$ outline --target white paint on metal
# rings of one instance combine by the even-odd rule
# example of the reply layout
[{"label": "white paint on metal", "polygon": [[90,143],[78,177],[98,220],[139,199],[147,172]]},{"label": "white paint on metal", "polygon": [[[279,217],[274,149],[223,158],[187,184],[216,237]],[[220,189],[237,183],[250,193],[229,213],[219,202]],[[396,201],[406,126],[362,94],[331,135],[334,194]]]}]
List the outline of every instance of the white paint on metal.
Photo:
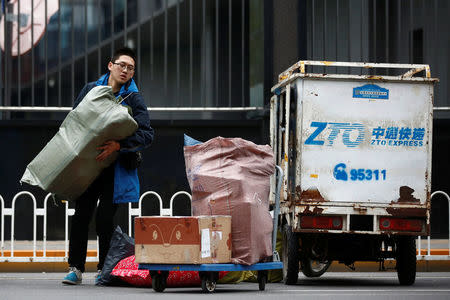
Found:
[{"label": "white paint on metal", "polygon": [[[47,232],[47,203],[51,196],[51,193],[48,193],[44,200],[44,207],[41,215],[42,215],[44,219],[43,226],[43,255],[45,258],[46,254],[46,250]],[[38,210],[40,210],[39,208]]]},{"label": "white paint on metal", "polygon": [[33,257],[36,257],[36,200],[33,194],[27,191],[21,191],[14,196],[12,202],[11,226],[11,257],[15,256],[14,255],[14,233],[15,221],[15,205],[16,201],[20,196],[25,195],[29,196],[32,199],[33,203]]},{"label": "white paint on metal", "polygon": [[[269,136],[271,145],[277,145],[277,137],[276,135],[278,131],[277,120],[276,116],[277,116],[276,112],[279,111],[276,109],[277,105],[277,98],[276,96],[272,96],[270,100],[270,118],[269,116],[270,129]],[[272,203],[271,204],[275,203],[275,174],[273,174],[270,178],[270,182],[269,203]],[[272,147],[272,150],[274,155],[275,161],[278,156],[277,151],[277,147],[275,146],[276,147]]]},{"label": "white paint on metal", "polygon": [[[316,187],[327,201],[366,202],[391,203],[399,200],[399,188],[404,185],[414,189],[413,195],[424,205],[430,188],[430,177],[424,174],[432,174],[428,164],[429,160],[431,139],[430,118],[432,121],[432,100],[428,86],[409,83],[396,84],[387,82],[377,84],[380,88],[388,91],[388,99],[366,99],[352,97],[354,89],[366,86],[359,82],[298,79],[295,84],[305,86],[298,94],[298,101],[303,101],[302,132],[304,142],[301,151],[301,191]],[[348,175],[346,179],[337,179],[333,171],[340,163],[344,166],[342,172]],[[351,170],[357,171],[363,169],[362,180],[352,180]],[[423,139],[413,140],[413,133],[417,130],[424,130]],[[402,128],[409,131],[407,137],[400,136]],[[319,178],[311,178],[310,174],[318,174]],[[390,129],[394,132],[387,138]],[[383,134],[373,136],[378,132]]]},{"label": "white paint on metal", "polygon": [[137,209],[133,209],[132,207],[132,203],[129,203],[129,208],[128,229],[128,235],[132,237],[132,217],[134,216],[138,216],[140,217],[142,213],[142,202],[146,197],[147,195],[151,195],[155,196],[159,203],[160,211],[161,212],[163,208],[163,202],[160,195],[156,192],[152,191],[147,191],[140,196]]},{"label": "white paint on metal", "polygon": [[[295,140],[295,149],[292,150],[295,151],[296,159],[293,164],[294,167],[295,177],[292,181],[295,188],[294,192],[296,192],[296,188],[301,185],[301,161],[302,157],[301,146],[303,142],[302,132],[303,132],[302,118],[303,112],[303,101],[298,101],[298,97],[297,99],[295,107],[295,120],[295,128],[292,129],[295,133],[293,137]],[[296,85],[296,90],[297,94],[301,92],[304,88],[303,84],[299,84],[301,85]]]},{"label": "white paint on metal", "polygon": [[68,201],[64,201],[65,207],[65,257],[68,257],[69,242],[68,237],[69,236],[68,232],[69,220],[69,216],[73,216],[75,212],[75,209],[70,209],[69,207],[69,203]]},{"label": "white paint on metal", "polygon": [[450,259],[449,255],[432,255],[428,253],[427,255],[417,255],[417,260],[437,261],[441,261],[450,260]]},{"label": "white paint on metal", "polygon": [[285,175],[283,179],[284,184],[283,185],[283,199],[286,200],[288,199],[289,177],[289,147],[290,122],[291,92],[291,85],[287,83],[286,87],[285,106],[284,112],[285,110],[285,129],[283,134],[284,138],[283,139],[284,143],[283,150],[281,154],[283,155],[282,160],[282,168]]},{"label": "white paint on metal", "polygon": [[[278,118],[276,126],[278,134],[277,133],[277,138],[278,144],[274,147],[277,147],[277,152],[279,156],[279,160],[278,163],[282,168],[284,167],[283,163],[284,159],[283,154],[283,145],[282,141],[284,137],[285,130],[286,128],[281,126],[281,122],[283,118],[283,109],[281,109],[286,101],[285,97],[285,93],[281,96],[277,96],[277,114]],[[284,191],[280,196],[281,200],[282,201],[286,201],[285,195]],[[283,191],[284,189],[284,184],[283,186]],[[286,172],[283,173],[286,174]]]},{"label": "white paint on metal", "polygon": [[[4,198],[0,195],[1,221],[1,251],[0,262],[66,262],[68,259],[68,222],[69,216],[73,216],[75,212],[75,209],[69,207],[68,201],[64,201],[65,209],[65,238],[64,242],[65,246],[65,253],[64,257],[50,257],[46,255],[47,231],[47,211],[48,207],[47,202],[51,197],[51,194],[47,194],[44,200],[44,208],[36,208],[36,200],[33,194],[27,191],[22,191],[15,195],[12,202],[12,208],[4,208]],[[14,230],[15,208],[16,200],[23,195],[29,196],[33,201],[33,255],[30,257],[20,257],[14,256]],[[184,195],[188,197],[191,202],[192,198],[188,192],[182,191],[177,192],[170,198],[170,208],[167,209],[163,208],[162,200],[159,194],[153,191],[147,191],[141,195],[137,209],[132,207],[130,202],[129,207],[129,234],[131,237],[131,220],[132,216],[142,216],[142,201],[146,196],[151,195],[155,196],[160,205],[160,216],[166,215],[171,216],[173,215],[173,203],[176,198],[181,195]],[[36,256],[36,216],[44,216],[43,235],[43,256],[39,257]],[[10,256],[6,257],[4,255],[4,218],[5,214],[11,216],[11,227]],[[97,257],[87,257],[85,261],[92,262],[98,261],[98,237],[97,240]]]},{"label": "white paint on metal", "polygon": [[[184,195],[188,197],[191,203],[192,199],[192,195],[187,192],[183,191],[178,191],[172,196],[170,200],[170,204],[169,209],[163,209],[162,214],[164,216],[173,216],[173,202],[176,197],[180,195]],[[192,214],[192,205],[191,207],[191,216]]]}]

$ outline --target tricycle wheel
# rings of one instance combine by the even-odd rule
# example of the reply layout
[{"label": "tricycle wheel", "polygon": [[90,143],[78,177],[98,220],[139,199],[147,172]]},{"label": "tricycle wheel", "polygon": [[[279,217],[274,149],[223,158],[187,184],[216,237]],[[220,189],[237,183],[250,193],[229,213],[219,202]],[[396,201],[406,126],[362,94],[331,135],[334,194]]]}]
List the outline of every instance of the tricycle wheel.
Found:
[{"label": "tricycle wheel", "polygon": [[216,281],[210,280],[211,279],[202,278],[201,287],[202,287],[202,291],[206,293],[211,293],[215,291],[216,285]]},{"label": "tricycle wheel", "polygon": [[407,236],[403,236],[398,238],[397,243],[396,263],[397,273],[400,285],[410,285],[414,284],[416,275],[416,245],[414,237]]},{"label": "tricycle wheel", "polygon": [[303,274],[307,277],[319,277],[325,273],[328,269],[332,262],[327,260],[323,261],[316,260],[309,258],[305,258],[301,260],[301,270]]},{"label": "tricycle wheel", "polygon": [[298,280],[299,264],[299,238],[297,234],[293,232],[291,226],[285,224],[283,232],[282,254],[283,270],[283,275],[284,281],[286,285],[291,285],[296,284]]},{"label": "tricycle wheel", "polygon": [[267,271],[258,271],[257,276],[258,283],[259,285],[259,289],[260,291],[264,291],[265,290],[265,286],[267,281]]}]

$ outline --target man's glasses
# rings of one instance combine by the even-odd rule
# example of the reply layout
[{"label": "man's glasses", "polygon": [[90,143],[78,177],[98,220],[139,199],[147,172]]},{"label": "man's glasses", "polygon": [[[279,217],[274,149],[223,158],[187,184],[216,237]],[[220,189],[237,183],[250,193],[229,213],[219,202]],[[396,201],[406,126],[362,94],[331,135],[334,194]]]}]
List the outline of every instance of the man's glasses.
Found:
[{"label": "man's glasses", "polygon": [[135,67],[133,65],[129,65],[123,62],[117,63],[113,62],[114,65],[119,65],[122,70],[126,69],[131,72],[135,70]]}]

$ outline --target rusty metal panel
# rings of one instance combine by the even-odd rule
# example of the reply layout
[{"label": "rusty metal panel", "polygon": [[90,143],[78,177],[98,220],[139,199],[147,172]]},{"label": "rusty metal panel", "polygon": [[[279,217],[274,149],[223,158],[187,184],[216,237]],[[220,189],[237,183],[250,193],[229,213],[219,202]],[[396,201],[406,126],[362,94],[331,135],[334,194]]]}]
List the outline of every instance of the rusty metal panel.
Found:
[{"label": "rusty metal panel", "polygon": [[401,204],[385,205],[381,204],[370,206],[372,205],[366,205],[355,203],[352,205],[341,205],[345,203],[334,203],[330,202],[326,203],[312,203],[304,202],[296,205],[293,212],[297,215],[370,215],[383,216],[406,217],[419,217],[426,218],[426,208],[422,205],[405,205]]},{"label": "rusty metal panel", "polygon": [[302,85],[304,89],[298,90],[298,101],[302,101],[303,113],[302,117],[301,174],[300,185],[296,187],[296,200],[307,201],[366,203],[411,203],[425,205],[430,194],[431,155],[432,115],[432,83],[373,81],[362,82],[349,79],[335,80],[320,80],[309,78],[298,78],[296,82],[297,86]]},{"label": "rusty metal panel", "polygon": [[[301,167],[302,147],[303,141],[302,136],[303,128],[302,124],[303,124],[302,120],[303,114],[303,101],[297,101],[296,106],[296,111],[295,122],[297,129],[295,133],[295,139],[296,137],[295,146],[296,157],[295,168],[295,182],[294,180],[295,187],[300,187],[301,171]],[[296,85],[297,89],[297,93],[298,93],[304,89],[303,82],[302,80],[302,85]]]},{"label": "rusty metal panel", "polygon": [[285,175],[283,179],[283,194],[281,198],[289,201],[289,196],[288,198],[289,193],[288,189],[289,183],[289,166],[288,162],[289,158],[288,159],[289,149],[289,139],[290,127],[289,129],[290,121],[290,111],[291,83],[286,86],[285,109],[284,111],[285,113],[284,131],[283,135],[284,141],[282,155],[283,155],[282,160],[282,168]]},{"label": "rusty metal panel", "polygon": [[[277,107],[278,105],[277,96],[272,96],[270,102],[270,143],[272,146],[276,163],[278,164],[277,160],[278,154],[278,148],[273,145],[277,145],[277,137],[278,129],[277,122],[278,124],[277,115]],[[275,193],[276,189],[275,187],[276,183],[275,180],[275,175],[272,175],[270,179],[270,186],[269,203],[273,204],[274,202],[275,204]]]}]

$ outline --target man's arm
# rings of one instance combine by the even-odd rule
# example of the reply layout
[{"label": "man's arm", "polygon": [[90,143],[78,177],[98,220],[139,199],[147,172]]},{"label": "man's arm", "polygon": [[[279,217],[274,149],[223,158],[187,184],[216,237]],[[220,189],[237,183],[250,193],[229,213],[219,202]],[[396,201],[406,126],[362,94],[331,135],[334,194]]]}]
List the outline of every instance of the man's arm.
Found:
[{"label": "man's arm", "polygon": [[149,146],[152,143],[154,135],[154,131],[150,124],[150,120],[148,111],[143,98],[139,93],[134,93],[125,100],[127,104],[131,107],[133,115],[134,120],[138,123],[138,128],[133,135],[124,139],[119,141],[120,145],[120,151],[123,152],[138,151]]}]

